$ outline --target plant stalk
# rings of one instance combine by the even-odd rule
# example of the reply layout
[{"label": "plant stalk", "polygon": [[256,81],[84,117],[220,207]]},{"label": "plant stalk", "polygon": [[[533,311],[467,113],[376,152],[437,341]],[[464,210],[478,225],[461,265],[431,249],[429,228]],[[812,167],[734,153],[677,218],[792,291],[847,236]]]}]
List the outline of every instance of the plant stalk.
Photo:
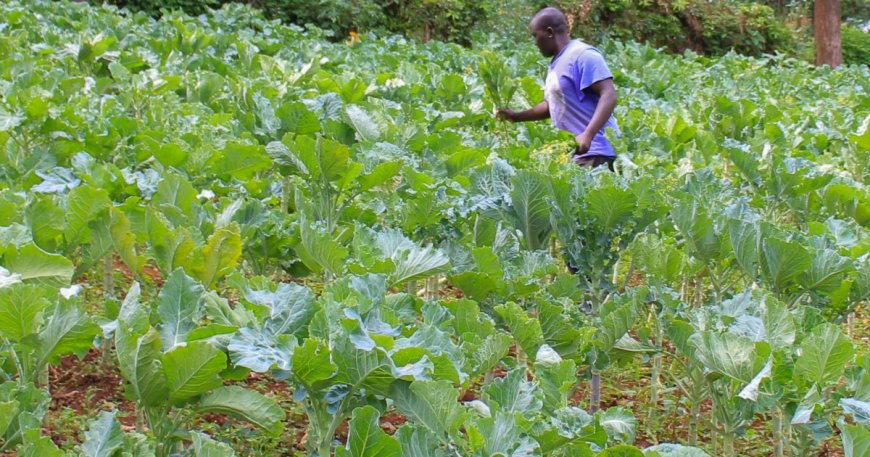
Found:
[{"label": "plant stalk", "polygon": [[734,436],[733,432],[729,431],[725,431],[722,435],[723,443],[723,455],[727,457],[735,456],[734,449]]},{"label": "plant stalk", "polygon": [[698,442],[700,415],[700,401],[697,399],[692,399],[692,404],[690,409],[688,443],[691,446],[696,446]]},{"label": "plant stalk", "polygon": [[594,413],[600,409],[601,396],[600,375],[600,371],[596,369],[592,369],[591,379],[590,384],[591,395],[589,408],[591,413]]},{"label": "plant stalk", "polygon": [[[114,298],[114,293],[113,258],[112,254],[107,254],[103,260],[103,293],[105,298]],[[109,365],[112,339],[104,336],[101,342],[101,365],[106,368]]]},{"label": "plant stalk", "polygon": [[[655,434],[659,399],[659,388],[660,376],[662,368],[662,354],[660,349],[653,357],[653,362],[650,385],[651,392],[650,395],[650,406],[648,416],[648,433],[656,444],[658,441]],[[651,315],[651,320],[656,329],[653,344],[656,348],[660,346],[663,338],[661,325],[660,325],[654,304],[652,304]]]},{"label": "plant stalk", "polygon": [[771,424],[774,437],[774,453],[775,457],[784,457],[785,441],[785,437],[783,427],[783,413],[782,409],[777,409],[774,414],[772,420],[772,424]]}]

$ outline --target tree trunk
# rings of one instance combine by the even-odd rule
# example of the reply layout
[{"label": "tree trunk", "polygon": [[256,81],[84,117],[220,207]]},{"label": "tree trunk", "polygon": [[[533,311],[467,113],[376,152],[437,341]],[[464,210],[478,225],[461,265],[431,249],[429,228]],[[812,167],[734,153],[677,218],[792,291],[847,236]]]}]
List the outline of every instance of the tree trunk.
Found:
[{"label": "tree trunk", "polygon": [[842,64],[842,52],[840,32],[841,10],[839,0],[814,0],[814,7],[813,21],[816,46],[816,65],[828,65],[832,67],[836,67]]}]

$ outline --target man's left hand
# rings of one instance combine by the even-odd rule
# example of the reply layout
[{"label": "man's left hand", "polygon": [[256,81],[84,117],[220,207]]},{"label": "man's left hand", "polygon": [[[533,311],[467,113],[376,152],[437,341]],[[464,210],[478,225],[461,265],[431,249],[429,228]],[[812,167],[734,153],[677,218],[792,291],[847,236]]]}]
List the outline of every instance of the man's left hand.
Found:
[{"label": "man's left hand", "polygon": [[579,154],[585,154],[590,150],[593,137],[592,135],[587,134],[587,131],[576,136],[575,138],[578,145],[578,150]]}]

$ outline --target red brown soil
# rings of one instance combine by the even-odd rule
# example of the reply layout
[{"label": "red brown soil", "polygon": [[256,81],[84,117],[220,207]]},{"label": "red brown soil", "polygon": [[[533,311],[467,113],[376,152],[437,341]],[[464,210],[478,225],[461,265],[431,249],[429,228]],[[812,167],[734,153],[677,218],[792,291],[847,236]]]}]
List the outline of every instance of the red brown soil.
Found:
[{"label": "red brown soil", "polygon": [[[113,365],[102,365],[100,349],[92,348],[81,361],[74,355],[62,356],[59,365],[49,367],[49,387],[52,397],[48,415],[58,416],[63,409],[71,409],[79,416],[93,417],[100,411],[120,410],[118,417],[124,431],[131,431],[135,425],[135,404],[124,397],[123,388],[123,378]],[[72,442],[81,442],[84,430],[55,430],[51,420],[47,420],[42,433],[49,437],[60,447],[68,446]]]}]

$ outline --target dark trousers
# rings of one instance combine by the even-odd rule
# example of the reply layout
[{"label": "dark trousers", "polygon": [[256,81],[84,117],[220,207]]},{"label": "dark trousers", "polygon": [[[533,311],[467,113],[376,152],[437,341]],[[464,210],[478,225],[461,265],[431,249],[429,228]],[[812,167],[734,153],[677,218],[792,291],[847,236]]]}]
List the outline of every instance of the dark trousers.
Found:
[{"label": "dark trousers", "polygon": [[594,168],[606,163],[610,171],[614,171],[614,167],[613,164],[615,160],[615,157],[599,156],[588,156],[580,158],[577,157],[577,153],[575,151],[574,158],[574,162],[581,166],[589,167]]}]

